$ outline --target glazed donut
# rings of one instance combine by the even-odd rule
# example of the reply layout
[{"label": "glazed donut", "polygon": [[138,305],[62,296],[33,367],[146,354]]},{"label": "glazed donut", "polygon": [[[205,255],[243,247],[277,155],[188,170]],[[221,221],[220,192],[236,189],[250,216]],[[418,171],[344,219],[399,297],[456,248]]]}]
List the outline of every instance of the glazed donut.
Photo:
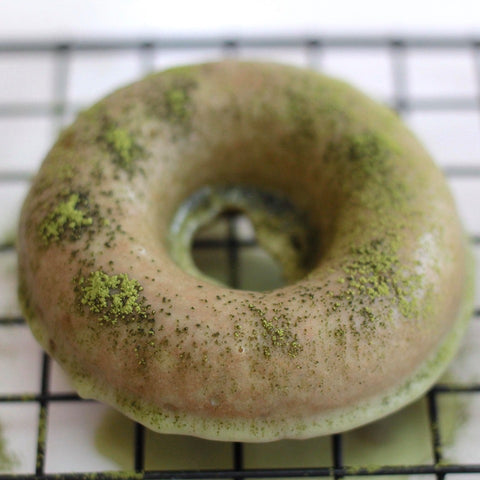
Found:
[{"label": "glazed donut", "polygon": [[[303,438],[347,430],[386,415],[422,395],[441,374],[457,349],[472,309],[472,275],[465,236],[444,178],[422,147],[396,115],[345,84],[311,71],[280,65],[229,61],[171,69],[120,89],[79,115],[76,121],[61,134],[35,178],[23,207],[18,234],[19,295],[27,321],[39,342],[70,376],[80,396],[102,400],[156,431],[191,435],[218,440],[267,441],[283,438]],[[240,211],[250,218],[260,244],[281,263],[288,283],[280,288],[263,292],[232,289],[203,275],[192,260],[191,245],[197,230],[228,209]]]}]

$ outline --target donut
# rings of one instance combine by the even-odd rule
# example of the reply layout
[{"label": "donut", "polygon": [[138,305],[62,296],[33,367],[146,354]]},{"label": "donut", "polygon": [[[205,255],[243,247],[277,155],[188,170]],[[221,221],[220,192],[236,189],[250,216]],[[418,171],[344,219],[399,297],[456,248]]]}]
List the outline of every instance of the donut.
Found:
[{"label": "donut", "polygon": [[[21,213],[18,236],[19,296],[25,317],[36,339],[68,374],[80,396],[103,401],[157,432],[193,435],[215,440],[261,442],[287,438],[304,438],[344,431],[385,416],[421,396],[440,376],[458,348],[472,310],[473,278],[468,242],[444,176],[421,145],[395,113],[342,82],[305,69],[269,63],[227,61],[172,68],[117,90],[84,112],[61,133],[33,181]],[[252,222],[259,244],[281,264],[286,284],[269,291],[237,290],[205,276],[192,259],[192,243],[197,231],[222,213],[234,210],[244,213]]]}]

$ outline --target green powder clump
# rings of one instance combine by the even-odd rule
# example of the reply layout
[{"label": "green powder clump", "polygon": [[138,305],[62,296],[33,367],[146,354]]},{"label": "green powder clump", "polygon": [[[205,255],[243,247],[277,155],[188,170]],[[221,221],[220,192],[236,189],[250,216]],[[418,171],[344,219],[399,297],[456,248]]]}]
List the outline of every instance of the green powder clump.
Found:
[{"label": "green powder clump", "polygon": [[349,159],[352,161],[357,161],[361,160],[363,165],[372,168],[378,167],[379,163],[389,154],[385,144],[377,134],[367,131],[368,132],[351,137],[347,145],[349,150]]},{"label": "green powder clump", "polygon": [[60,241],[67,237],[72,241],[78,239],[85,228],[89,227],[93,224],[93,220],[91,216],[81,208],[81,202],[79,194],[73,193],[64,201],[59,203],[46,217],[39,226],[39,232],[41,237],[46,244]]},{"label": "green powder clump", "polygon": [[169,90],[165,93],[165,100],[167,108],[168,116],[178,121],[182,121],[188,119],[189,112],[187,107],[189,98],[187,93],[185,89],[177,88]]},{"label": "green powder clump", "polygon": [[130,175],[134,174],[137,169],[136,166],[136,162],[143,157],[143,150],[137,143],[132,135],[125,129],[113,126],[109,126],[104,134],[104,140],[108,146],[113,155],[113,162],[128,173]]},{"label": "green powder clump", "polygon": [[121,327],[125,327],[129,338],[124,338],[121,342],[124,348],[130,349],[137,358],[139,368],[144,368],[160,348],[155,339],[155,312],[142,293],[144,287],[136,280],[131,278],[125,273],[108,275],[100,269],[85,276],[78,276],[75,280],[76,305],[82,314],[87,310],[97,322],[91,326],[103,329],[107,327],[115,328],[109,332],[111,341],[110,347],[117,348],[119,341],[117,333],[121,331]]},{"label": "green powder clump", "polygon": [[143,288],[137,280],[129,278],[127,274],[109,275],[101,271],[96,271],[91,273],[88,277],[80,277],[79,282],[80,304],[87,307],[93,313],[99,314],[102,322],[108,323],[114,325],[120,321],[127,321],[149,317],[149,313],[148,309],[144,304],[144,298],[139,295]]},{"label": "green powder clump", "polygon": [[191,117],[193,112],[192,93],[196,86],[196,81],[184,72],[179,77],[178,75],[164,91],[160,98],[161,102],[160,108],[164,117],[177,126],[189,129],[191,121]]}]

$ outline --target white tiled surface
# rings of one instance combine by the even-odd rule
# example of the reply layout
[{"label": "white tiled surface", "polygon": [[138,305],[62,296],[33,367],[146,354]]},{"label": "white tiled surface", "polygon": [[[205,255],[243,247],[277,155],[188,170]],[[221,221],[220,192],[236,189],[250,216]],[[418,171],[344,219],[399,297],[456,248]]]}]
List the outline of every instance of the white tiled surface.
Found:
[{"label": "white tiled surface", "polygon": [[0,444],[3,450],[0,454],[0,460],[3,456],[3,467],[0,472],[17,473],[28,473],[33,471],[35,466],[38,423],[38,412],[39,408],[36,404],[28,403],[24,404],[12,403],[12,404],[0,404],[0,423],[1,427],[0,436]]},{"label": "white tiled surface", "polygon": [[[31,171],[37,168],[43,157],[46,153],[54,137],[51,120],[46,117],[25,118],[21,117],[13,118],[0,117],[0,129],[2,141],[0,147],[1,169],[15,169]],[[0,91],[3,87],[2,83],[6,83],[8,77],[0,77]],[[10,88],[18,94],[18,83],[15,83],[16,87]],[[35,72],[31,72],[30,74],[25,76],[23,81]],[[9,139],[8,143],[2,139]]]},{"label": "white tiled surface", "polygon": [[[50,406],[47,428],[47,452],[45,468],[47,473],[63,472],[106,471],[120,469],[115,461],[101,454],[95,442],[96,431],[107,413],[107,407],[97,403],[89,402],[74,403],[70,402],[56,402]],[[125,432],[131,436],[133,432]]]},{"label": "white tiled surface", "polygon": [[406,121],[422,140],[434,157],[438,164],[442,166],[463,165],[477,165],[480,157],[480,111],[473,111],[458,110],[450,111],[441,110],[437,111],[416,111],[406,114]]},{"label": "white tiled surface", "polygon": [[391,52],[386,48],[380,48],[376,49],[368,48],[356,48],[354,49],[337,49],[327,50],[321,58],[321,62],[323,70],[331,75],[341,78],[346,81],[354,83],[359,88],[369,95],[380,101],[387,102],[392,100],[394,88],[393,87],[391,67]]},{"label": "white tiled surface", "polygon": [[[50,100],[53,89],[53,62],[54,58],[51,53],[31,53],[19,56],[17,53],[9,53],[1,56],[0,61],[0,78],[5,79],[0,90],[0,102],[9,102],[20,101],[24,102],[41,100],[46,101]],[[24,87],[26,78],[30,78],[33,73],[35,74],[35,82],[30,82],[30,89],[19,88],[19,85]]]},{"label": "white tiled surface", "polygon": [[81,53],[75,56],[71,63],[71,80],[68,85],[68,96],[69,100],[75,103],[90,102],[95,98],[100,98],[119,86],[125,84],[130,83],[138,77],[140,70],[139,56],[134,53],[123,53],[107,51],[91,53],[93,52]]},{"label": "white tiled surface", "polygon": [[412,99],[452,96],[457,97],[467,97],[474,98],[478,93],[471,50],[458,51],[449,49],[439,49],[433,52],[427,49],[419,49],[408,56],[407,65],[409,73],[409,94]]},{"label": "white tiled surface", "polygon": [[[47,473],[131,469],[133,465],[133,424],[106,407],[94,403],[52,402],[49,407],[45,468]],[[344,437],[344,461],[350,465],[387,463],[396,464],[431,462],[432,454],[426,441],[429,434],[424,401],[403,412]],[[236,54],[241,58],[272,59],[298,65],[307,65],[309,59],[326,72],[353,83],[380,101],[391,102],[395,94],[389,49],[326,49],[313,55],[301,49],[240,49]],[[407,51],[406,60],[407,73],[406,92],[409,100],[445,99],[449,96],[475,99],[479,93],[479,78],[475,77],[472,53],[465,50],[419,50]],[[470,165],[480,166],[480,122],[479,109],[407,111],[404,118],[425,143],[442,167]],[[133,52],[73,53],[68,66],[67,100],[76,108],[94,101],[103,94],[139,76],[143,62]],[[34,172],[52,140],[57,123],[44,114],[33,117],[0,115],[0,176],[6,172]],[[42,104],[55,98],[53,68],[56,60],[49,55],[0,55],[0,104],[20,102]],[[38,404],[30,401],[21,404],[10,402],[0,403],[0,472],[34,473],[38,422]],[[0,395],[38,393],[40,388],[41,352],[25,326],[0,326]],[[446,456],[448,461],[480,464],[480,402],[477,394],[454,396],[446,394],[439,397],[440,431],[446,443]],[[148,433],[146,439],[146,468],[231,468],[231,445],[199,440],[165,436]],[[331,462],[331,445],[329,439],[316,439],[304,442],[281,442],[263,445],[247,445],[244,452],[246,468],[328,466]],[[470,233],[480,234],[480,178],[451,178],[451,184],[462,217]],[[25,181],[0,182],[0,243],[13,237],[22,199],[27,189]],[[447,380],[455,382],[479,381],[480,322],[477,318]],[[0,317],[15,317],[20,313],[15,297],[15,253],[8,250],[0,253]],[[176,64],[218,59],[223,51],[219,48],[153,52],[152,63],[157,69]],[[71,391],[69,383],[58,367],[52,365],[49,391],[57,393]],[[480,305],[480,277],[477,272],[476,301]],[[475,248],[476,263],[480,268],[480,245]],[[459,475],[450,475],[447,480],[467,480]],[[478,480],[480,475],[470,475],[467,479]],[[245,261],[253,262],[251,254]]]}]

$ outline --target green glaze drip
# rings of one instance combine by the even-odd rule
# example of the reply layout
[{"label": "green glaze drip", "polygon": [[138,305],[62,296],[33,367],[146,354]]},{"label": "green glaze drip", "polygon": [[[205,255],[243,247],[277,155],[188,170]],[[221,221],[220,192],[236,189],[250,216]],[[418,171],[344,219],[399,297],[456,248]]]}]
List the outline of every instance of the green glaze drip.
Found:
[{"label": "green glaze drip", "polygon": [[110,125],[107,129],[103,137],[113,155],[113,162],[122,169],[131,175],[135,173],[137,169],[137,161],[142,158],[143,154],[142,148],[137,144],[133,136],[125,129]]},{"label": "green glaze drip", "polygon": [[119,321],[128,321],[134,318],[145,318],[149,317],[151,313],[148,308],[144,305],[144,298],[139,296],[143,288],[137,280],[129,278],[127,274],[109,275],[101,271],[94,271],[87,278],[83,277],[79,278],[80,304],[87,307],[91,313],[98,314],[102,322],[109,323],[114,325]]},{"label": "green glaze drip", "polygon": [[64,201],[59,203],[46,217],[39,226],[39,233],[45,244],[48,244],[69,238],[72,240],[78,239],[84,229],[92,225],[93,220],[89,214],[80,208],[81,203],[79,194],[73,193]]},{"label": "green glaze drip", "polygon": [[[231,446],[229,442],[224,442],[205,440],[190,436],[161,434],[156,433],[146,428],[145,433],[145,470],[186,469],[208,469],[212,467],[226,469],[231,468]],[[95,446],[99,453],[112,461],[126,472],[132,468],[131,440],[134,430],[134,424],[130,419],[113,410],[107,410],[96,430],[95,437]]]},{"label": "green glaze drip", "polygon": [[[363,476],[355,476],[350,478],[377,480],[391,480],[393,477],[372,475],[383,464],[404,465],[426,463],[432,462],[431,441],[428,414],[425,398],[422,399],[392,415],[363,427],[344,433],[344,451],[345,463],[350,466],[349,473],[363,472]],[[158,434],[146,429],[147,438],[145,454],[146,469],[230,468],[231,456],[230,444],[226,442],[214,442],[187,436]],[[306,468],[330,462],[330,437],[323,436],[305,440],[283,440],[272,442],[245,444],[245,468],[286,468],[299,467]],[[129,441],[133,433],[133,424],[130,419],[113,410],[107,410],[97,427],[95,435],[95,445],[99,453],[116,463],[121,468],[127,470],[132,468]],[[448,446],[454,442],[467,410],[466,399],[459,400],[456,395],[441,395],[441,419],[447,422],[441,432],[444,446]],[[366,475],[363,468],[370,464],[370,475]],[[394,476],[398,480],[407,480],[407,476]]]},{"label": "green glaze drip", "polygon": [[18,460],[15,456],[8,451],[5,440],[3,434],[1,424],[0,427],[0,472],[7,472],[12,471],[16,464],[17,464]]}]

